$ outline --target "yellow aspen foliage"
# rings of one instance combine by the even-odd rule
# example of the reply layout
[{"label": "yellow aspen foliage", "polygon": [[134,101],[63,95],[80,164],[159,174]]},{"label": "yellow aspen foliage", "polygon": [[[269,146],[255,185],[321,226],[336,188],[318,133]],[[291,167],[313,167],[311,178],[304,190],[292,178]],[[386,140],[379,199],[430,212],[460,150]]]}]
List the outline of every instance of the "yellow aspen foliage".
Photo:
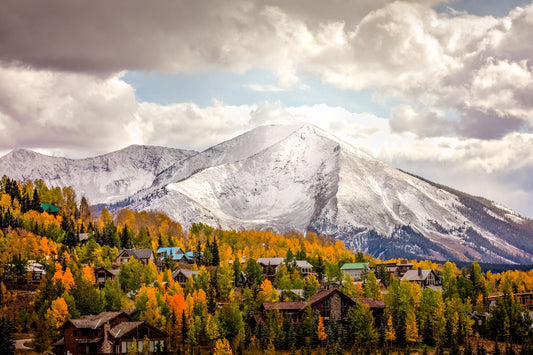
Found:
[{"label": "yellow aspen foliage", "polygon": [[205,332],[208,339],[211,340],[217,339],[220,337],[220,333],[218,327],[218,325],[215,317],[210,314],[207,314],[207,319],[205,323]]},{"label": "yellow aspen foliage", "polygon": [[396,336],[394,327],[393,324],[392,317],[389,313],[387,320],[387,324],[385,330],[385,341],[391,343],[395,341],[396,340]]},{"label": "yellow aspen foliage", "polygon": [[325,333],[325,328],[322,315],[321,317],[320,315],[319,318],[317,330],[317,336],[320,341],[322,341],[326,340],[327,336],[326,331]]},{"label": "yellow aspen foliage", "polygon": [[250,339],[248,347],[248,350],[252,353],[260,353],[261,351],[261,344],[260,342],[254,334]]},{"label": "yellow aspen foliage", "polygon": [[167,286],[167,293],[172,296],[175,295],[179,294],[183,295],[184,292],[183,289],[180,284],[171,278],[170,278],[168,283]]},{"label": "yellow aspen foliage", "polygon": [[64,251],[62,255],[62,258],[65,264],[65,265],[69,265],[71,261],[71,257],[69,253],[66,251]]},{"label": "yellow aspen foliage", "polygon": [[482,294],[481,293],[477,296],[475,305],[474,310],[478,312],[483,313],[484,311],[484,298]]},{"label": "yellow aspen foliage", "polygon": [[271,282],[267,279],[265,279],[262,283],[260,287],[263,290],[259,292],[258,297],[264,302],[274,302],[279,300],[279,296],[277,291],[273,286]]},{"label": "yellow aspen foliage", "polygon": [[6,314],[8,310],[7,304],[15,300],[17,295],[15,291],[8,291],[3,282],[1,283],[0,284],[0,304],[2,312],[2,314]]},{"label": "yellow aspen foliage", "polygon": [[0,198],[0,208],[2,213],[4,213],[8,211],[11,206],[12,200],[11,202],[11,198],[9,194],[3,193]]},{"label": "yellow aspen foliage", "polygon": [[231,246],[227,245],[225,246],[223,246],[219,247],[219,253],[221,266],[223,263],[227,263],[228,260],[232,258],[233,252]]},{"label": "yellow aspen foliage", "polygon": [[267,348],[266,350],[265,348],[264,355],[276,355],[276,352],[275,347],[272,341],[270,341]]},{"label": "yellow aspen foliage", "polygon": [[418,329],[415,311],[411,307],[408,311],[406,319],[406,335],[407,341],[412,342],[417,342],[418,340]]},{"label": "yellow aspen foliage", "polygon": [[354,297],[358,298],[363,297],[364,297],[364,290],[362,285],[359,281],[355,286],[355,293]]},{"label": "yellow aspen foliage", "polygon": [[420,305],[421,297],[421,289],[419,284],[414,282],[410,282],[409,284],[410,286],[410,290],[409,295],[410,293],[410,298],[412,301],[412,306],[418,309]]},{"label": "yellow aspen foliage", "polygon": [[64,299],[65,298],[60,297],[52,302],[51,305],[46,314],[46,318],[50,325],[56,330],[60,328],[70,317],[70,315],[68,311],[68,307]]},{"label": "yellow aspen foliage", "polygon": [[94,271],[94,270],[92,267],[87,265],[82,268],[82,279],[91,284],[95,284],[96,282]]},{"label": "yellow aspen foliage", "polygon": [[215,342],[215,346],[213,352],[214,355],[233,355],[229,342],[227,339],[219,339]]}]

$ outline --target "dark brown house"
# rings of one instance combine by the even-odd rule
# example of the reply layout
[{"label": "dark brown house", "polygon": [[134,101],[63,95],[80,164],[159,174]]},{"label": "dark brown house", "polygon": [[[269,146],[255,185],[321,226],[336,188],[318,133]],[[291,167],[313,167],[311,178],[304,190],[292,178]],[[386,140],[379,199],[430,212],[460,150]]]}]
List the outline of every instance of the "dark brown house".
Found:
[{"label": "dark brown house", "polygon": [[341,292],[339,289],[334,289],[330,290],[321,290],[309,298],[308,302],[312,309],[319,312],[322,317],[326,320],[333,320],[338,321],[345,320],[347,317],[348,311],[351,306],[355,305],[355,301]]},{"label": "dark brown house", "polygon": [[102,287],[104,286],[107,279],[109,279],[114,280],[117,275],[119,271],[118,269],[112,270],[108,270],[102,267],[99,267],[94,269],[94,273],[96,282]]},{"label": "dark brown house", "polygon": [[294,322],[297,322],[303,319],[306,307],[310,306],[313,311],[321,315],[325,321],[331,320],[340,321],[346,320],[348,312],[350,307],[355,305],[355,300],[350,298],[342,293],[339,289],[334,289],[330,290],[321,290],[314,295],[310,297],[308,301],[290,302],[264,302],[262,305],[263,316],[270,311],[278,310],[288,319]]},{"label": "dark brown house", "polygon": [[261,307],[263,314],[267,314],[269,312],[277,310],[285,317],[283,318],[292,322],[299,322],[302,318],[305,310],[308,305],[308,303],[304,301],[298,302],[264,302]]},{"label": "dark brown house", "polygon": [[104,312],[97,315],[83,316],[79,319],[70,319],[63,327],[63,338],[54,344],[54,353],[64,355],[70,354],[74,355],[79,354],[125,354],[135,341],[137,348],[141,353],[144,346],[148,346],[150,354],[164,349],[164,340],[167,335],[146,322],[132,321],[130,314],[126,311],[119,311],[117,312]]}]

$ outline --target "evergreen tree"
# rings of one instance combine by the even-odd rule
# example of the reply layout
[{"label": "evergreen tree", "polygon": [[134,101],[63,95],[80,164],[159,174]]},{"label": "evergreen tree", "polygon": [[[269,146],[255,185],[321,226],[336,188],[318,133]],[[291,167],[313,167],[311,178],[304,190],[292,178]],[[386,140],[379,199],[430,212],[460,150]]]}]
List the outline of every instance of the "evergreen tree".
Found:
[{"label": "evergreen tree", "polygon": [[317,275],[317,279],[320,285],[323,282],[325,274],[325,266],[322,258],[319,254],[317,261],[315,266],[314,264],[314,269]]},{"label": "evergreen tree", "polygon": [[[217,240],[216,235],[213,240],[213,242],[211,246],[212,260],[212,262],[214,266],[218,266],[220,264],[220,260],[219,249]],[[236,263],[240,262],[236,260],[235,260]]]},{"label": "evergreen tree", "polygon": [[61,226],[64,231],[65,231],[65,235],[63,240],[63,244],[72,248],[78,245],[79,243],[79,236],[76,231],[74,225],[74,224],[70,218],[64,215],[62,221]]},{"label": "evergreen tree", "polygon": [[85,196],[82,196],[80,202],[79,212],[81,220],[85,223],[87,223],[91,222],[91,209],[87,200]]},{"label": "evergreen tree", "polygon": [[133,246],[132,242],[132,238],[130,232],[129,232],[127,224],[125,224],[122,230],[120,238],[121,246],[122,249],[131,249]]},{"label": "evergreen tree", "polygon": [[43,210],[41,206],[41,203],[39,195],[37,191],[37,188],[34,188],[33,195],[30,205],[30,209],[39,212],[43,212]]},{"label": "evergreen tree", "polygon": [[9,321],[6,317],[2,316],[0,319],[0,353],[8,355],[14,354],[15,349],[15,345],[14,334],[15,330],[12,322]]},{"label": "evergreen tree", "polygon": [[218,283],[217,270],[215,270],[215,272],[212,276],[209,281],[209,286],[207,294],[207,302],[208,312],[211,314],[215,314],[217,304],[216,300],[218,295]]},{"label": "evergreen tree", "polygon": [[246,274],[248,284],[252,287],[259,285],[260,285],[263,280],[262,271],[262,267],[253,259],[249,259],[246,264],[245,272]]},{"label": "evergreen tree", "polygon": [[364,347],[370,347],[374,344],[377,339],[377,335],[374,326],[374,322],[372,314],[368,306],[364,304],[358,302],[355,306],[351,307],[348,313],[348,318],[351,323],[353,330],[353,335],[355,339],[356,345]]},{"label": "evergreen tree", "polygon": [[43,320],[38,320],[31,346],[34,351],[40,354],[43,353],[50,348],[51,342],[50,336],[50,332],[46,323],[43,318]]}]

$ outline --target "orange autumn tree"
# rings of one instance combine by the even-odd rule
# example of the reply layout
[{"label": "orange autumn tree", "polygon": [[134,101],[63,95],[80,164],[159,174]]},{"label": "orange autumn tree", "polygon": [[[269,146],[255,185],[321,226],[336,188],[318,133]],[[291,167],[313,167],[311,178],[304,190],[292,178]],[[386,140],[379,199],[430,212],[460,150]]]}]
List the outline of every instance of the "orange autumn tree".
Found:
[{"label": "orange autumn tree", "polygon": [[67,304],[63,297],[59,297],[51,303],[50,307],[46,313],[46,320],[48,324],[55,334],[61,327],[70,317]]},{"label": "orange autumn tree", "polygon": [[319,318],[317,329],[317,336],[319,340],[322,343],[325,339],[326,341],[327,335],[325,331],[325,328],[322,315],[321,317],[320,315]]}]

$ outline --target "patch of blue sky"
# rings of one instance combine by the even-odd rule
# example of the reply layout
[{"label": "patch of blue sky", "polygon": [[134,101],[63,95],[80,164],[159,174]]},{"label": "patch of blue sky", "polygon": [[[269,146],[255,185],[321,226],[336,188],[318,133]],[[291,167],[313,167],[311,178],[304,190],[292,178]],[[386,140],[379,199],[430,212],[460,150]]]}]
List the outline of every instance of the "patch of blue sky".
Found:
[{"label": "patch of blue sky", "polygon": [[510,11],[518,6],[524,6],[531,3],[531,0],[528,1],[524,0],[511,0],[507,1],[501,0],[458,0],[456,1],[451,1],[447,3],[441,3],[434,8],[439,12],[448,12],[448,7],[452,8],[457,11],[461,12],[465,11],[470,14],[481,16],[489,16],[502,17],[507,15]]},{"label": "patch of blue sky", "polygon": [[212,106],[214,100],[220,101],[227,105],[235,105],[256,104],[264,102],[280,102],[284,107],[323,104],[334,107],[342,107],[349,111],[359,113],[371,113],[380,117],[389,117],[391,107],[398,105],[398,101],[391,99],[374,99],[374,90],[368,89],[357,91],[340,89],[323,83],[316,77],[303,77],[300,85],[290,90],[276,91],[256,91],[252,87],[275,88],[277,84],[277,79],[272,73],[262,70],[251,70],[241,74],[218,70],[210,70],[205,72],[165,74],[158,72],[147,73],[139,71],[127,72],[122,79],[134,87],[138,101],[152,102],[164,105],[183,102],[193,102],[202,107]]}]

